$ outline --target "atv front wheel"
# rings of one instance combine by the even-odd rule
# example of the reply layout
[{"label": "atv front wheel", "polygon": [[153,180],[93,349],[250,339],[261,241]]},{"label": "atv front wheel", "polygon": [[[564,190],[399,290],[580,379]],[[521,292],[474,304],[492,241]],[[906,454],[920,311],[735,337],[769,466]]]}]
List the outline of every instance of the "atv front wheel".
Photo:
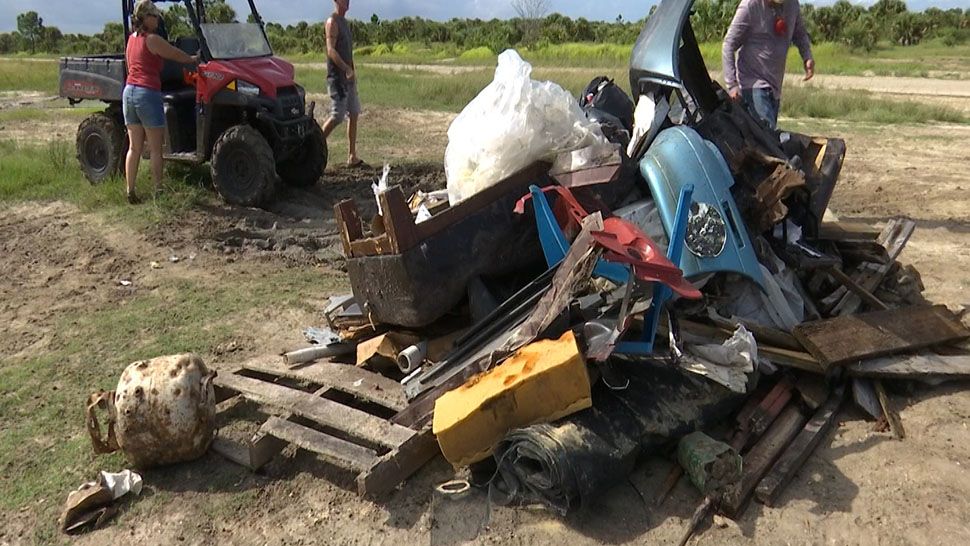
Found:
[{"label": "atv front wheel", "polygon": [[313,186],[319,181],[326,167],[328,159],[328,151],[326,142],[321,128],[317,122],[313,120],[311,126],[299,148],[293,155],[277,164],[277,171],[284,182],[291,186],[304,188]]},{"label": "atv front wheel", "polygon": [[277,177],[272,149],[264,137],[253,127],[246,125],[236,125],[225,131],[216,142],[213,148],[211,163],[211,173],[214,186],[220,195],[229,203],[244,206],[256,206],[265,202],[273,195]]},{"label": "atv front wheel", "polygon": [[111,116],[104,112],[93,114],[84,120],[79,126],[76,138],[76,145],[77,157],[83,174],[92,184],[101,182],[115,175],[123,174],[124,168],[126,136],[123,126]]}]

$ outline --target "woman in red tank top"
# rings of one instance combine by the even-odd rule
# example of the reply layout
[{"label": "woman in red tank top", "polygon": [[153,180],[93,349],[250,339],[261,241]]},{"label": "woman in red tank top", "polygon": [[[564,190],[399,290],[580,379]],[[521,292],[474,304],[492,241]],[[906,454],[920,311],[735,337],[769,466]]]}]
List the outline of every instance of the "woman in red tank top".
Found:
[{"label": "woman in red tank top", "polygon": [[138,169],[146,138],[149,146],[154,189],[156,194],[160,187],[163,169],[162,148],[165,126],[161,90],[161,73],[165,58],[184,64],[195,64],[198,57],[189,55],[170,44],[155,33],[162,15],[151,0],[139,0],[133,9],[132,26],[134,33],[129,37],[126,49],[126,61],[128,73],[123,94],[123,111],[129,138],[129,148],[126,158],[126,175],[127,197],[130,203],[138,202],[135,190]]}]

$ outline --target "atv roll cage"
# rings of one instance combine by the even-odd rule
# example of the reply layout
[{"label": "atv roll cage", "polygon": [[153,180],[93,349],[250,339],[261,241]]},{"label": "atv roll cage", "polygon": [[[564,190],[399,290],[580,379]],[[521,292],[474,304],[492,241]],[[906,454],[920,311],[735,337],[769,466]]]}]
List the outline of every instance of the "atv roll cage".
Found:
[{"label": "atv roll cage", "polygon": [[[222,42],[224,38],[231,37],[229,33],[222,32],[221,25],[210,27],[207,19],[204,1],[192,0],[153,0],[155,4],[166,3],[180,3],[185,7],[191,24],[199,43],[199,50],[200,58],[203,62],[218,59],[268,57],[274,55],[265,31],[265,26],[253,0],[248,0],[251,16],[254,23],[233,23],[239,25],[248,25],[258,28],[259,35],[265,46],[265,50],[253,51],[238,50],[233,54],[220,44],[210,44],[210,40],[217,42]],[[126,46],[128,38],[132,32],[130,21],[134,8],[135,0],[122,0],[123,21]],[[242,33],[234,37],[242,37]]]}]

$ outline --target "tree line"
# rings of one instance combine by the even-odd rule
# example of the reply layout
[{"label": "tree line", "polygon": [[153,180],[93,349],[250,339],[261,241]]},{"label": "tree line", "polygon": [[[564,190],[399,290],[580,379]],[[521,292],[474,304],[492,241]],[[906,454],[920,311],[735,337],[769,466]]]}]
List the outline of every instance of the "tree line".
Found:
[{"label": "tree line", "polygon": [[[387,47],[397,43],[447,44],[461,50],[485,47],[496,53],[510,47],[539,47],[574,42],[633,44],[649,14],[639,21],[628,21],[619,16],[614,21],[592,21],[582,18],[575,19],[556,13],[547,14],[519,10],[520,17],[506,20],[458,19],[435,21],[414,16],[382,21],[376,14],[365,20],[350,19],[356,47]],[[837,42],[858,50],[872,50],[881,42],[907,46],[938,37],[949,47],[970,41],[970,10],[929,8],[919,12],[909,11],[904,0],[880,0],[868,8],[841,0],[832,5],[819,7],[802,3],[802,14],[813,42]],[[107,22],[101,32],[89,35],[62,33],[57,27],[45,25],[37,12],[31,11],[17,15],[17,31],[0,34],[0,54],[18,53],[95,54],[118,53],[122,48],[124,33],[121,21]],[[286,25],[268,21],[266,32],[275,51],[285,54],[324,52],[325,44],[323,22]],[[713,42],[722,40],[739,0],[697,0],[694,5],[693,27],[699,42]],[[163,11],[170,38],[192,33],[184,6],[175,3]],[[205,0],[210,22],[233,22],[237,17],[235,11],[223,0]]]}]

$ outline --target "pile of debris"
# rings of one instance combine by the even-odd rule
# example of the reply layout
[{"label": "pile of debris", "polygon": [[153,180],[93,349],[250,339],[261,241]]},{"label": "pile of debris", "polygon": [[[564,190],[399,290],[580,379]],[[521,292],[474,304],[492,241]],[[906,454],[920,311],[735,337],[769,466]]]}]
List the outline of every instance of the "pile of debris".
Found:
[{"label": "pile of debris", "polygon": [[[712,510],[737,518],[751,498],[771,505],[831,427],[848,396],[900,439],[906,434],[884,383],[900,380],[936,381],[970,376],[970,354],[953,345],[970,337],[959,316],[923,301],[919,272],[896,261],[915,227],[909,219],[889,218],[882,229],[834,221],[825,214],[846,153],[844,141],[769,130],[710,79],[687,18],[692,0],[667,0],[649,19],[634,49],[630,83],[636,103],[606,77],[593,80],[580,102],[562,103],[560,89],[530,81],[528,67],[512,52],[503,53],[495,83],[483,92],[449,131],[468,137],[448,152],[449,191],[406,196],[387,174],[375,188],[379,214],[365,224],[353,200],[335,206],[353,294],[332,299],[324,314],[328,327],[304,332],[315,345],[270,362],[251,363],[214,379],[216,401],[240,395],[276,411],[245,446],[217,437],[213,448],[239,463],[258,469],[289,443],[319,453],[326,461],[355,475],[359,494],[377,496],[391,491],[439,452],[457,468],[469,467],[471,484],[488,490],[490,503],[540,503],[564,515],[627,478],[644,455],[671,454],[679,463],[663,487],[663,497],[684,473],[703,495],[691,528]],[[502,143],[476,144],[459,128],[476,125],[475,114],[492,116],[480,133],[493,139],[532,132],[548,143],[508,161],[474,155],[509,148]],[[555,121],[544,117],[555,106]]]}]

